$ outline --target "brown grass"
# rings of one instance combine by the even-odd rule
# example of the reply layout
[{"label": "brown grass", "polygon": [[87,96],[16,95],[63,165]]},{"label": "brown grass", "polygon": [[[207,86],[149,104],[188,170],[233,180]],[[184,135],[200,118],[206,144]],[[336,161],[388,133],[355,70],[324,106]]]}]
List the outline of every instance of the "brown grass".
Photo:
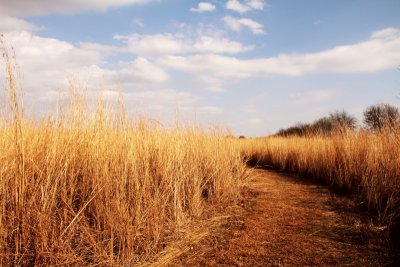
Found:
[{"label": "brown grass", "polygon": [[[202,216],[204,210],[216,204],[236,200],[246,179],[243,156],[259,165],[269,165],[275,168],[300,173],[329,184],[340,189],[359,193],[369,210],[377,212],[378,221],[390,226],[399,225],[400,185],[400,129],[372,134],[364,132],[353,133],[347,132],[328,137],[304,137],[239,140],[228,138],[219,130],[206,131],[196,126],[178,126],[165,128],[149,119],[130,121],[127,117],[122,97],[111,108],[100,98],[94,111],[86,107],[85,100],[76,90],[72,90],[69,106],[58,110],[57,116],[33,120],[24,116],[21,91],[14,54],[2,48],[7,80],[6,92],[10,106],[0,117],[0,266],[34,265],[115,266],[128,266],[150,263],[159,254],[158,264],[187,250],[190,242],[176,242],[184,248],[167,247],[185,233],[190,236],[189,226]],[[202,239],[208,231],[196,228],[192,240]]]},{"label": "brown grass", "polygon": [[252,179],[243,192],[241,201],[225,210],[225,214],[230,215],[221,226],[212,231],[209,237],[204,239],[191,250],[183,254],[173,261],[169,266],[287,266],[397,266],[399,252],[389,249],[386,242],[380,238],[381,234],[380,228],[375,226],[364,213],[360,212],[349,197],[331,194],[326,186],[316,185],[310,180],[306,180],[296,175],[289,175],[273,171],[256,169],[252,173]]},{"label": "brown grass", "polygon": [[238,147],[234,145],[232,140],[224,138],[221,132],[217,130],[207,132],[195,126],[178,126],[166,129],[148,119],[128,121],[122,100],[112,109],[108,109],[104,101],[100,100],[94,112],[90,112],[79,94],[72,93],[70,106],[53,119],[43,118],[38,122],[24,117],[21,102],[21,94],[18,88],[14,62],[7,51],[3,49],[3,58],[6,66],[7,92],[12,109],[0,118],[0,266],[63,265],[86,266],[90,265],[113,266],[129,266],[143,263],[157,253],[171,240],[178,236],[180,230],[202,215],[204,207],[222,202],[235,200],[244,181],[245,170]]},{"label": "brown grass", "polygon": [[290,137],[286,138],[278,137],[248,140],[242,140],[242,151],[252,164],[297,173],[315,179],[331,186],[342,192],[355,192],[362,205],[367,207],[369,211],[376,212],[378,220],[382,224],[394,226],[399,225],[400,213],[400,129],[390,129],[377,133],[371,133],[362,131],[339,133],[329,137],[314,136],[304,137]]}]

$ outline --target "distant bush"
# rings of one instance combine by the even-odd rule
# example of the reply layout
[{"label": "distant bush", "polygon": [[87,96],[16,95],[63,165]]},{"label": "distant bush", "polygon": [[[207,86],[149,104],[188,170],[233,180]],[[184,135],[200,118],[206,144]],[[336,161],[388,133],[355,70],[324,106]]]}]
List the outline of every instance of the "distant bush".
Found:
[{"label": "distant bush", "polygon": [[328,116],[318,119],[312,123],[298,123],[294,126],[285,129],[281,129],[274,135],[287,137],[288,136],[298,136],[321,135],[329,135],[334,132],[341,131],[339,132],[350,130],[352,131],[356,128],[357,122],[356,118],[345,111],[335,111]]},{"label": "distant bush", "polygon": [[379,104],[377,105],[373,105],[368,107],[364,112],[364,123],[368,129],[377,131],[381,131],[384,127],[395,128],[400,122],[400,114],[399,110],[395,107],[387,104]]},{"label": "distant bush", "polygon": [[347,113],[347,112],[343,110],[341,111],[336,111],[332,113],[330,113],[329,119],[334,129],[345,130],[353,130],[356,128],[357,124],[357,119],[353,116]]}]

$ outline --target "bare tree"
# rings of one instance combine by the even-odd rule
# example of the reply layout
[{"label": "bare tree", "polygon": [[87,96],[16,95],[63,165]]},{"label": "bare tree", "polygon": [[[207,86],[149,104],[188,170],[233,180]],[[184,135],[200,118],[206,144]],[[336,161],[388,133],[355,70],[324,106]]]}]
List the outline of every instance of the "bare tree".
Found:
[{"label": "bare tree", "polygon": [[341,110],[343,111],[336,111],[332,113],[330,113],[329,118],[334,128],[340,130],[353,130],[356,128],[357,124],[357,119],[353,116],[346,112],[347,111]]},{"label": "bare tree", "polygon": [[377,105],[369,106],[364,112],[364,123],[368,128],[372,130],[376,130],[380,131],[385,127],[395,128],[400,122],[400,114],[399,110],[395,107],[387,104],[379,104]]}]

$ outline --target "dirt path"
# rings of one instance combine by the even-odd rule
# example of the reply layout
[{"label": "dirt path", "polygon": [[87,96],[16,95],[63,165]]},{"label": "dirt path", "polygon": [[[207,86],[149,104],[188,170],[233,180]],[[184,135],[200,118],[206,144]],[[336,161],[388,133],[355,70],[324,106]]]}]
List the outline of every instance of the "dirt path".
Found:
[{"label": "dirt path", "polygon": [[366,217],[355,210],[353,202],[345,198],[333,195],[326,187],[315,185],[303,180],[274,172],[263,170],[255,170],[254,175],[254,180],[247,189],[242,200],[239,205],[231,207],[226,211],[231,217],[219,227],[212,232],[211,236],[195,246],[188,252],[172,263],[171,266],[320,266],[396,266],[396,256],[376,238],[379,232],[379,228],[371,226]]}]

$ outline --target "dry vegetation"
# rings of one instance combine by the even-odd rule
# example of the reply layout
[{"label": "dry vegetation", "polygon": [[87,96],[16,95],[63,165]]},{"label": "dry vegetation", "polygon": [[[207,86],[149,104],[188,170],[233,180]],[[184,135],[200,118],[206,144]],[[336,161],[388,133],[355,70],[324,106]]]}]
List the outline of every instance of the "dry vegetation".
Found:
[{"label": "dry vegetation", "polygon": [[7,95],[12,108],[0,118],[0,266],[63,265],[85,266],[89,265],[128,266],[142,263],[148,260],[178,236],[179,229],[188,225],[202,215],[204,207],[222,202],[235,200],[240,191],[244,179],[245,168],[237,146],[231,145],[233,141],[224,137],[218,130],[206,132],[195,126],[177,126],[167,130],[149,120],[129,121],[126,117],[123,102],[119,101],[112,110],[100,99],[94,112],[89,112],[79,94],[72,93],[68,110],[57,115],[55,119],[29,120],[23,116],[21,93],[10,53],[3,51],[7,75]]},{"label": "dry vegetation", "polygon": [[376,212],[380,222],[389,226],[397,226],[400,218],[400,149],[399,130],[385,131],[375,134],[364,132],[343,132],[327,137],[318,136],[237,140],[233,138],[226,138],[221,131],[205,131],[195,126],[178,126],[166,129],[150,120],[143,119],[134,121],[128,119],[121,98],[111,109],[101,98],[93,112],[86,107],[81,95],[72,92],[69,106],[52,117],[37,120],[29,119],[23,114],[22,101],[22,91],[18,83],[17,71],[9,52],[3,49],[2,53],[6,68],[6,93],[10,107],[0,118],[0,266],[33,265],[75,265],[126,266],[144,263],[154,260],[154,256],[179,237],[180,229],[187,227],[201,217],[205,208],[220,203],[234,201],[240,193],[246,179],[245,158],[258,165],[269,165],[277,169],[299,173],[341,189],[360,193],[360,198],[369,210]]},{"label": "dry vegetation", "polygon": [[379,222],[384,226],[389,226],[388,231],[398,229],[400,217],[400,129],[387,129],[374,133],[361,130],[357,132],[347,131],[338,132],[330,136],[326,136],[282,137],[275,137],[242,141],[243,152],[252,164],[301,174],[329,185],[341,192],[353,192],[360,202],[360,207],[365,207],[371,212],[375,213]]}]

